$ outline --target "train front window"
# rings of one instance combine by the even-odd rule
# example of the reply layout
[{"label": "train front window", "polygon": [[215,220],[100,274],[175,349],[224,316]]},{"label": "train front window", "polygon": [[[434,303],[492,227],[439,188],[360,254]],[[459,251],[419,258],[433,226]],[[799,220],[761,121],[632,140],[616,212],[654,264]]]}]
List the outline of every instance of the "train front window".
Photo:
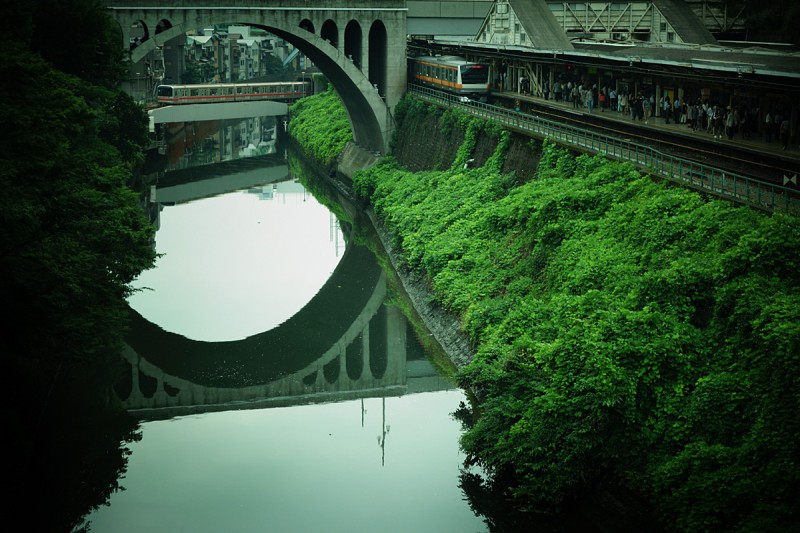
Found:
[{"label": "train front window", "polygon": [[475,64],[465,65],[460,66],[462,83],[465,84],[484,84],[488,83],[489,68],[485,65]]},{"label": "train front window", "polygon": [[160,85],[157,89],[157,96],[162,97],[172,97],[173,95],[173,88],[170,86]]}]

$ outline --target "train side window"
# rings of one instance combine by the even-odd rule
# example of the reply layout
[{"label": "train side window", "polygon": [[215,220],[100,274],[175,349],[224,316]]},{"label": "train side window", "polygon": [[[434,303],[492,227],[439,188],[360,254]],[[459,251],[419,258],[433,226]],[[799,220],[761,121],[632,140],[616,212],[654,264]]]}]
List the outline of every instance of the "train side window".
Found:
[{"label": "train side window", "polygon": [[190,90],[190,96],[199,96],[199,89],[195,88]]}]

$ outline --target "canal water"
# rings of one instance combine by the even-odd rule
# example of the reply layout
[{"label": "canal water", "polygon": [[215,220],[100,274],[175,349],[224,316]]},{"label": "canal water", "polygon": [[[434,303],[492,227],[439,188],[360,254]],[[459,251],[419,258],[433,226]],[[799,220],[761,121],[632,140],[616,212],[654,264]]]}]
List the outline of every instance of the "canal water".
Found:
[{"label": "canal water", "polygon": [[157,158],[162,170],[147,192],[147,208],[157,228],[155,247],[160,256],[154,269],[144,272],[134,285],[141,290],[128,299],[134,318],[124,354],[127,371],[115,394],[140,421],[141,439],[130,444],[127,468],[109,502],[87,517],[93,533],[158,532],[404,532],[469,533],[489,531],[486,520],[475,512],[464,490],[464,458],[458,443],[463,426],[454,414],[469,400],[441,371],[441,356],[419,342],[426,336],[401,313],[401,295],[355,227],[329,199],[318,199],[292,169],[279,140],[282,127],[273,116],[254,119],[172,125],[164,131],[166,142]]}]

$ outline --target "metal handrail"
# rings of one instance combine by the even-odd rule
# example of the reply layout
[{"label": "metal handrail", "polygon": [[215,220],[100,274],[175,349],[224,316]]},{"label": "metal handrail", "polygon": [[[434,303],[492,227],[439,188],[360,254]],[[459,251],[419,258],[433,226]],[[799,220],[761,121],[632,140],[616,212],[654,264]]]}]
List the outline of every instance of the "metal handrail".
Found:
[{"label": "metal handrail", "polygon": [[485,103],[422,86],[408,84],[408,91],[423,100],[445,107],[456,108],[483,119],[495,121],[504,126],[523,132],[532,137],[545,139],[580,150],[599,154],[612,159],[630,163],[656,176],[709,193],[716,196],[769,211],[780,211],[800,213],[800,203],[790,188],[763,182],[753,178],[659,151],[649,146],[533,115]]}]

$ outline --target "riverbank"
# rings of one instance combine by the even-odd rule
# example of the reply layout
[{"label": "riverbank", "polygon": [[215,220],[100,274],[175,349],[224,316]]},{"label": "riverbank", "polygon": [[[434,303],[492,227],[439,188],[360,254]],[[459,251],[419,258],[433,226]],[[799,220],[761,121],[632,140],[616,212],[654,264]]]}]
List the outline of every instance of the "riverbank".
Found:
[{"label": "riverbank", "polygon": [[[475,356],[475,350],[456,315],[442,308],[433,297],[434,292],[429,278],[410,268],[401,251],[393,244],[398,242],[397,236],[390,231],[368,203],[362,202],[364,211],[368,216],[380,239],[389,259],[417,313],[458,370],[464,369]],[[439,118],[434,114],[418,114],[413,116],[398,129],[393,144],[392,156],[403,167],[411,171],[442,170],[451,166],[465,140],[465,130],[456,126],[446,134],[442,133]],[[353,198],[352,181],[356,172],[372,168],[380,161],[380,157],[350,141],[344,148],[341,154],[330,168],[331,179],[338,181],[338,187],[347,189]],[[526,137],[516,134],[511,136],[503,166],[503,173],[512,173],[524,180],[531,179],[535,173],[541,153]],[[497,137],[481,136],[470,155],[470,167],[481,168],[497,149]]]},{"label": "riverbank", "polygon": [[[460,370],[460,383],[481,393],[479,412],[461,440],[467,455],[492,475],[485,483],[510,486],[519,507],[553,512],[573,502],[593,500],[595,521],[615,524],[599,530],[731,531],[786,530],[797,521],[798,495],[781,489],[800,481],[795,434],[800,434],[797,354],[800,341],[800,237],[794,217],[783,214],[768,215],[651,179],[629,165],[571,153],[551,143],[520,140],[491,123],[407,99],[396,110],[398,124],[391,155],[345,178],[370,210],[397,270],[411,287],[410,294],[435,327],[440,312],[458,318],[456,331],[470,342],[443,340]],[[608,506],[601,501],[612,494],[634,496],[611,498],[624,504]],[[647,495],[647,506],[635,504],[638,495]]]}]

